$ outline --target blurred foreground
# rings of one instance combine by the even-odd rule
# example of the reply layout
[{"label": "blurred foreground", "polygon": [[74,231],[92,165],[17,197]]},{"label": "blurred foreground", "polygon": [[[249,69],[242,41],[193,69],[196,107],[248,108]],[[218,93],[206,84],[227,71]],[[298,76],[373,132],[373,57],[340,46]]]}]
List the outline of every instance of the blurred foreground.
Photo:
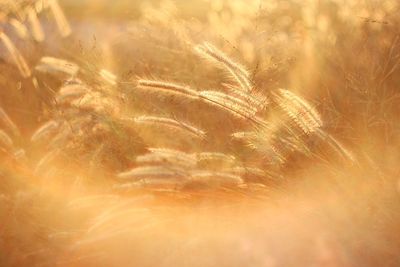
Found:
[{"label": "blurred foreground", "polygon": [[395,0],[327,1],[222,1],[110,1],[0,0],[0,203],[0,266],[349,266],[400,266],[400,187],[398,163],[400,159],[400,40],[398,28],[400,21],[400,4]]}]

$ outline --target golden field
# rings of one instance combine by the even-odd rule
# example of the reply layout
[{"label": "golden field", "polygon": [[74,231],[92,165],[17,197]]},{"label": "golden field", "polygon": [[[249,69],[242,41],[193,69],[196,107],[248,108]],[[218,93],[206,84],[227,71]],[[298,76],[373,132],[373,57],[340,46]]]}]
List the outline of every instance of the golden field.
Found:
[{"label": "golden field", "polygon": [[92,0],[0,0],[0,266],[178,266],[300,266],[331,267],[400,266],[400,31],[400,3],[395,0],[287,0],[141,0],[96,1]]}]

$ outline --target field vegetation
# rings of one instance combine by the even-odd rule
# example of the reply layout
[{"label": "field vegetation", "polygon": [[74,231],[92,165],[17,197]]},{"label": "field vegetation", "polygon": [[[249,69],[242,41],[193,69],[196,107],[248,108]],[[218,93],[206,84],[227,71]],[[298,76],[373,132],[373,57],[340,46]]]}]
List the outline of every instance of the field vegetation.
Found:
[{"label": "field vegetation", "polygon": [[400,3],[396,0],[270,0],[162,0],[146,1],[0,0],[0,266],[179,266],[345,266],[400,266],[400,67]]}]

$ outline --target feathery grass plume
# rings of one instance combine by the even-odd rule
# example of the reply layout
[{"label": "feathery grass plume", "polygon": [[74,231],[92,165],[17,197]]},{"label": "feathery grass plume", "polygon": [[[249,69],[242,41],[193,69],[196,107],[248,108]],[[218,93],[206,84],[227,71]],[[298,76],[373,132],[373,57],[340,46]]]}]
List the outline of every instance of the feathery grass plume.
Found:
[{"label": "feathery grass plume", "polygon": [[0,106],[0,125],[2,125],[7,129],[15,136],[19,136],[20,134],[20,132],[17,126],[16,125],[2,108]]},{"label": "feathery grass plume", "polygon": [[141,164],[151,164],[164,165],[166,164],[179,166],[183,168],[194,168],[197,163],[196,159],[191,155],[180,151],[174,150],[169,150],[165,151],[165,149],[157,149],[150,153],[136,157],[135,162]]},{"label": "feathery grass plume", "polygon": [[149,151],[155,154],[162,155],[170,158],[174,158],[179,161],[185,162],[190,165],[193,165],[197,163],[196,157],[192,154],[186,153],[182,151],[173,149],[165,148],[148,148]]},{"label": "feathery grass plume", "polygon": [[200,170],[196,170],[192,172],[191,171],[191,175],[192,181],[201,182],[203,182],[207,184],[230,185],[240,185],[244,183],[244,182],[241,176],[233,174],[229,172],[216,171]]},{"label": "feathery grass plume", "polygon": [[239,64],[234,62],[222,52],[212,45],[206,42],[201,45],[197,45],[194,50],[200,55],[214,62],[218,63],[229,71],[233,77],[238,83],[243,90],[249,92],[251,91],[253,87],[248,71],[244,67]]},{"label": "feathery grass plume", "polygon": [[43,57],[40,60],[38,64],[35,68],[35,70],[42,72],[53,74],[62,73],[66,74],[70,76],[76,76],[80,69],[78,65],[69,61],[62,59],[51,57]]},{"label": "feathery grass plume", "polygon": [[30,141],[35,142],[42,140],[44,138],[48,137],[53,132],[60,127],[60,123],[54,120],[50,120],[38,128],[33,134]]},{"label": "feathery grass plume", "polygon": [[27,18],[31,28],[32,35],[35,41],[39,42],[43,42],[45,38],[44,30],[43,29],[39,19],[36,11],[34,8],[30,7],[27,12]]},{"label": "feathery grass plume", "polygon": [[270,161],[278,164],[282,164],[286,162],[286,158],[283,153],[283,152],[279,147],[279,143],[276,143],[276,138],[270,138],[275,136],[272,129],[266,128],[265,127],[260,130],[243,132],[238,132],[231,134],[232,138],[242,141],[251,149],[258,152],[265,157]]},{"label": "feathery grass plume", "polygon": [[199,162],[200,161],[222,161],[230,163],[234,163],[236,161],[236,157],[232,155],[224,154],[226,153],[214,152],[202,152],[195,154],[195,155]]},{"label": "feathery grass plume", "polygon": [[243,112],[244,113],[253,115],[257,112],[257,108],[253,106],[239,98],[222,92],[209,90],[207,91],[201,91],[200,94],[201,96],[206,97],[209,99],[221,100],[221,102],[228,102],[233,103],[237,106],[242,108],[238,108],[238,110],[242,110]]},{"label": "feathery grass plume", "polygon": [[23,24],[18,20],[14,18],[11,18],[9,21],[9,23],[13,28],[18,37],[24,40],[28,38],[28,31],[25,25]]},{"label": "feathery grass plume", "polygon": [[13,141],[11,137],[4,131],[0,129],[0,146],[2,146],[7,149],[11,149],[13,146]]},{"label": "feathery grass plume", "polygon": [[135,180],[139,180],[157,178],[175,178],[177,177],[184,178],[186,174],[181,169],[169,167],[157,166],[143,166],[141,167],[137,167],[125,172],[122,172],[117,175],[118,178],[124,179]]},{"label": "feathery grass plume", "polygon": [[167,82],[148,80],[141,79],[139,80],[138,81],[138,88],[154,90],[157,92],[162,92],[168,94],[175,94],[187,97],[188,98],[197,99],[198,97],[198,93],[196,90],[189,88],[191,87],[176,84]]},{"label": "feathery grass plume", "polygon": [[251,94],[247,92],[237,89],[239,88],[233,87],[229,87],[230,91],[235,95],[235,97],[239,98],[250,106],[254,107],[257,111],[260,111],[265,109],[269,103],[269,99],[265,96],[259,93],[253,92]]},{"label": "feathery grass plume", "polygon": [[109,71],[105,69],[101,69],[99,72],[99,76],[105,81],[111,85],[116,85],[117,83],[117,76]]},{"label": "feathery grass plume", "polygon": [[126,183],[115,185],[114,184],[113,189],[122,190],[128,190],[145,188],[149,188],[153,189],[157,191],[162,191],[165,189],[175,189],[177,190],[183,187],[188,181],[181,178],[171,177],[170,177],[166,179],[164,178],[158,178],[142,179],[136,182]]},{"label": "feathery grass plume", "polygon": [[279,89],[276,95],[276,99],[279,105],[288,115],[302,130],[306,134],[310,134],[315,132],[322,127],[323,123],[321,118],[317,111],[306,101],[290,91],[282,89]]},{"label": "feathery grass plume", "polygon": [[[201,91],[199,94],[200,98],[204,99],[205,101],[209,103],[217,106],[224,109],[229,112],[236,116],[247,119],[248,117],[252,115],[252,112],[248,110],[247,106],[242,105],[237,103],[237,102],[232,100],[230,96],[220,92],[217,92],[218,94],[214,94],[216,93],[216,91]],[[226,97],[223,97],[219,95],[217,95],[219,94],[226,95]]]},{"label": "feathery grass plume", "polygon": [[111,97],[104,96],[104,94],[100,92],[88,92],[83,96],[72,101],[71,105],[79,109],[94,112],[98,115],[119,116],[119,104],[117,99],[109,98]]},{"label": "feathery grass plume", "polygon": [[71,33],[71,28],[59,4],[58,0],[48,0],[46,1],[47,3],[49,8],[53,15],[57,25],[59,31],[62,37],[66,37],[70,35]]},{"label": "feathery grass plume", "polygon": [[251,131],[247,131],[243,132],[236,132],[231,134],[231,136],[233,139],[242,140],[246,140],[253,139],[257,138],[257,134],[255,132]]},{"label": "feathery grass plume", "polygon": [[164,126],[168,128],[181,130],[193,136],[201,139],[205,139],[206,135],[206,132],[196,127],[184,122],[169,118],[164,117],[148,116],[141,116],[133,119],[134,122],[138,124],[145,124],[157,126]]},{"label": "feathery grass plume", "polygon": [[4,32],[0,32],[0,39],[8,51],[12,58],[15,64],[23,77],[26,78],[31,76],[31,71],[29,67],[24,58],[9,38]]},{"label": "feathery grass plume", "polygon": [[258,168],[252,167],[235,167],[231,170],[234,174],[235,173],[242,176],[247,175],[263,177],[267,174],[266,173],[264,170]]},{"label": "feathery grass plume", "polygon": [[61,103],[68,102],[75,99],[79,97],[83,97],[85,94],[89,92],[89,91],[88,87],[87,87],[82,84],[67,84],[63,86],[62,86],[58,92],[56,98],[57,102]]},{"label": "feathery grass plume", "polygon": [[200,91],[199,96],[204,102],[208,103],[228,112],[230,114],[238,118],[248,120],[260,125],[267,124],[263,120],[255,116],[256,111],[251,107],[250,107],[245,103],[243,106],[243,101],[228,95],[221,92],[211,91]]}]

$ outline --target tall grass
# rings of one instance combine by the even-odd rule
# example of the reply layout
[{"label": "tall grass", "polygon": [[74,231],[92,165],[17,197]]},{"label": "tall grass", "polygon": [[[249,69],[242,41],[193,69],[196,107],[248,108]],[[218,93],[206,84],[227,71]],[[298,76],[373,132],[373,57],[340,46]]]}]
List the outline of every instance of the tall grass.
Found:
[{"label": "tall grass", "polygon": [[109,12],[94,1],[79,2],[50,0],[22,1],[0,1],[0,266],[360,266],[398,266],[399,185],[398,176],[399,145],[398,102],[400,44],[397,30],[399,5],[396,1],[262,1],[174,1],[114,2]]}]

